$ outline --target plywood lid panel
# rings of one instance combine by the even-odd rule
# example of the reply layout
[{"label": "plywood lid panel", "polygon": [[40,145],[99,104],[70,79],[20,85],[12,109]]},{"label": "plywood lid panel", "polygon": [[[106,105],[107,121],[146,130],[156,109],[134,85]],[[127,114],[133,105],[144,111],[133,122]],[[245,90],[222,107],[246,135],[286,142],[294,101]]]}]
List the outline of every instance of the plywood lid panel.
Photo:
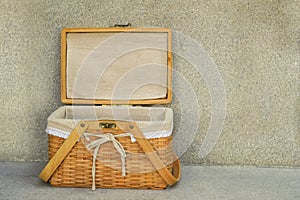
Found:
[{"label": "plywood lid panel", "polygon": [[62,33],[62,100],[64,103],[79,104],[142,104],[169,103],[171,100],[171,51],[170,38],[171,34],[169,29],[113,29],[64,29]]}]

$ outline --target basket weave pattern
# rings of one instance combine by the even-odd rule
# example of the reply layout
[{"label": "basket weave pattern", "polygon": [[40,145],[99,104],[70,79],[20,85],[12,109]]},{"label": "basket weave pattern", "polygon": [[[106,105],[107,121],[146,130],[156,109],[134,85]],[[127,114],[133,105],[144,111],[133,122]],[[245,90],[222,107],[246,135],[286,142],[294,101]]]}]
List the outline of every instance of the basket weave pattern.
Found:
[{"label": "basket weave pattern", "polygon": [[[154,168],[149,160],[137,142],[132,143],[130,137],[116,138],[122,145],[126,152],[126,176],[122,176],[120,155],[116,150],[111,142],[106,143],[101,146],[98,155],[96,163],[96,175],[95,179],[97,188],[126,188],[149,189],[163,189],[168,186],[165,182]],[[81,142],[77,142],[71,151],[58,168],[50,179],[50,183],[52,186],[73,187],[92,187],[92,174],[93,156]],[[172,163],[174,160],[174,153],[172,149],[172,136],[168,137],[153,139],[149,139],[149,142],[153,147],[164,164],[166,165],[170,172],[172,172]],[[51,159],[66,139],[51,135],[48,136],[48,137],[48,147],[49,159]]]}]

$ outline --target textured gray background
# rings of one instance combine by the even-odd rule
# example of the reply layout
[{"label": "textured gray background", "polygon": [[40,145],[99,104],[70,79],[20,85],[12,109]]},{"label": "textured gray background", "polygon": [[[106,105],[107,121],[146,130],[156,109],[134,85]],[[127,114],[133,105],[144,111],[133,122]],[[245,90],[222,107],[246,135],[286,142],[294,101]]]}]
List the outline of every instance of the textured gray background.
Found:
[{"label": "textured gray background", "polygon": [[[180,119],[180,114],[188,105],[182,105],[176,97],[172,106],[175,112],[175,136],[194,135],[188,130],[184,133],[178,131],[178,124],[186,123],[191,120],[200,122],[194,142],[181,158],[185,164],[280,166],[300,166],[299,105],[299,75],[300,5],[298,0],[273,1],[269,0],[253,1],[224,1],[220,0],[206,1],[179,0],[171,1],[146,1],[130,0],[126,1],[46,0],[0,0],[0,65],[1,69],[0,80],[1,85],[0,96],[1,121],[0,132],[1,139],[0,160],[22,161],[47,160],[47,138],[45,132],[46,120],[50,113],[60,106],[60,30],[64,27],[107,27],[114,24],[131,22],[135,27],[167,27],[190,37],[202,45],[216,64],[224,82],[226,97],[227,112],[222,134],[214,148],[206,158],[200,159],[197,155],[207,131],[211,116],[211,99],[209,91],[201,75],[187,62],[179,56],[174,56],[174,70],[184,76],[196,95],[199,109],[190,108],[190,112],[199,112],[199,119]],[[173,91],[177,96],[184,95],[186,91],[181,89],[179,80],[175,79]],[[175,48],[182,48],[179,41],[174,38]]]}]

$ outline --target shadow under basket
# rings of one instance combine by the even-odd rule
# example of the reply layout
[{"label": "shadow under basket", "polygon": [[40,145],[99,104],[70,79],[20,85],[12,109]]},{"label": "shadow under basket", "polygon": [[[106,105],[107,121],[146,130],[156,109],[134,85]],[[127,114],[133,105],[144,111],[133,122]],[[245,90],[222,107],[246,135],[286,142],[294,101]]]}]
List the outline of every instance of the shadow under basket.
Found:
[{"label": "shadow under basket", "polygon": [[[168,185],[154,168],[152,164],[145,154],[145,153],[137,142],[132,143],[130,137],[116,138],[122,145],[127,154],[125,166],[126,166],[126,175],[122,177],[121,163],[120,156],[111,142],[101,145],[96,162],[95,183],[96,188],[125,188],[148,189],[153,189],[160,190],[166,188]],[[93,157],[92,153],[88,151],[83,143],[79,140],[75,145],[70,152],[51,177],[49,181],[52,186],[67,187],[92,187],[92,175]],[[172,136],[167,137],[157,138],[148,140],[159,157],[166,166],[172,174],[173,162],[176,158],[172,149]],[[48,134],[49,145],[48,147],[49,159],[51,159],[66,139]]]}]

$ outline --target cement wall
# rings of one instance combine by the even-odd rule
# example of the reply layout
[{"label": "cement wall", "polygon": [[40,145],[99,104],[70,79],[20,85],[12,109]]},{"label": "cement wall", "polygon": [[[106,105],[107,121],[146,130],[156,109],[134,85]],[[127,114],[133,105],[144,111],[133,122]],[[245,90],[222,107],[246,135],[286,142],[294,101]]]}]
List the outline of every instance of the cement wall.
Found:
[{"label": "cement wall", "polygon": [[[1,0],[0,13],[0,65],[1,69],[0,80],[1,85],[0,96],[1,121],[0,126],[1,143],[0,150],[0,160],[17,161],[47,160],[47,138],[45,132],[47,116],[61,105],[60,100],[60,30],[64,27],[106,27],[116,24],[124,24],[129,22],[136,27],[167,27],[174,31],[173,45],[175,50],[174,59],[174,101],[171,106],[175,113],[175,145],[185,164],[280,166],[290,166],[295,167],[300,165],[299,106],[299,76],[300,6],[299,1],[288,0],[284,1],[248,1],[244,0],[236,1],[194,1],[190,0],[158,1],[153,0],[145,1],[117,1],[75,0],[71,1],[51,0]],[[214,122],[223,121],[219,111],[227,111],[220,138],[217,131],[208,132],[213,135],[206,148],[213,147],[209,154],[203,158],[199,158],[198,153],[207,136],[211,118]],[[203,59],[210,58],[214,63],[207,61],[200,71],[189,60],[201,55],[192,51],[194,48],[185,44],[180,34],[202,47]],[[224,87],[214,86],[214,81],[210,81],[210,71],[204,68],[210,69],[214,68]],[[222,103],[215,105],[213,98],[224,93],[227,99],[218,99]],[[196,117],[189,117],[192,112],[197,112]],[[218,125],[212,124],[213,130]],[[195,123],[198,127],[194,130]]]}]

